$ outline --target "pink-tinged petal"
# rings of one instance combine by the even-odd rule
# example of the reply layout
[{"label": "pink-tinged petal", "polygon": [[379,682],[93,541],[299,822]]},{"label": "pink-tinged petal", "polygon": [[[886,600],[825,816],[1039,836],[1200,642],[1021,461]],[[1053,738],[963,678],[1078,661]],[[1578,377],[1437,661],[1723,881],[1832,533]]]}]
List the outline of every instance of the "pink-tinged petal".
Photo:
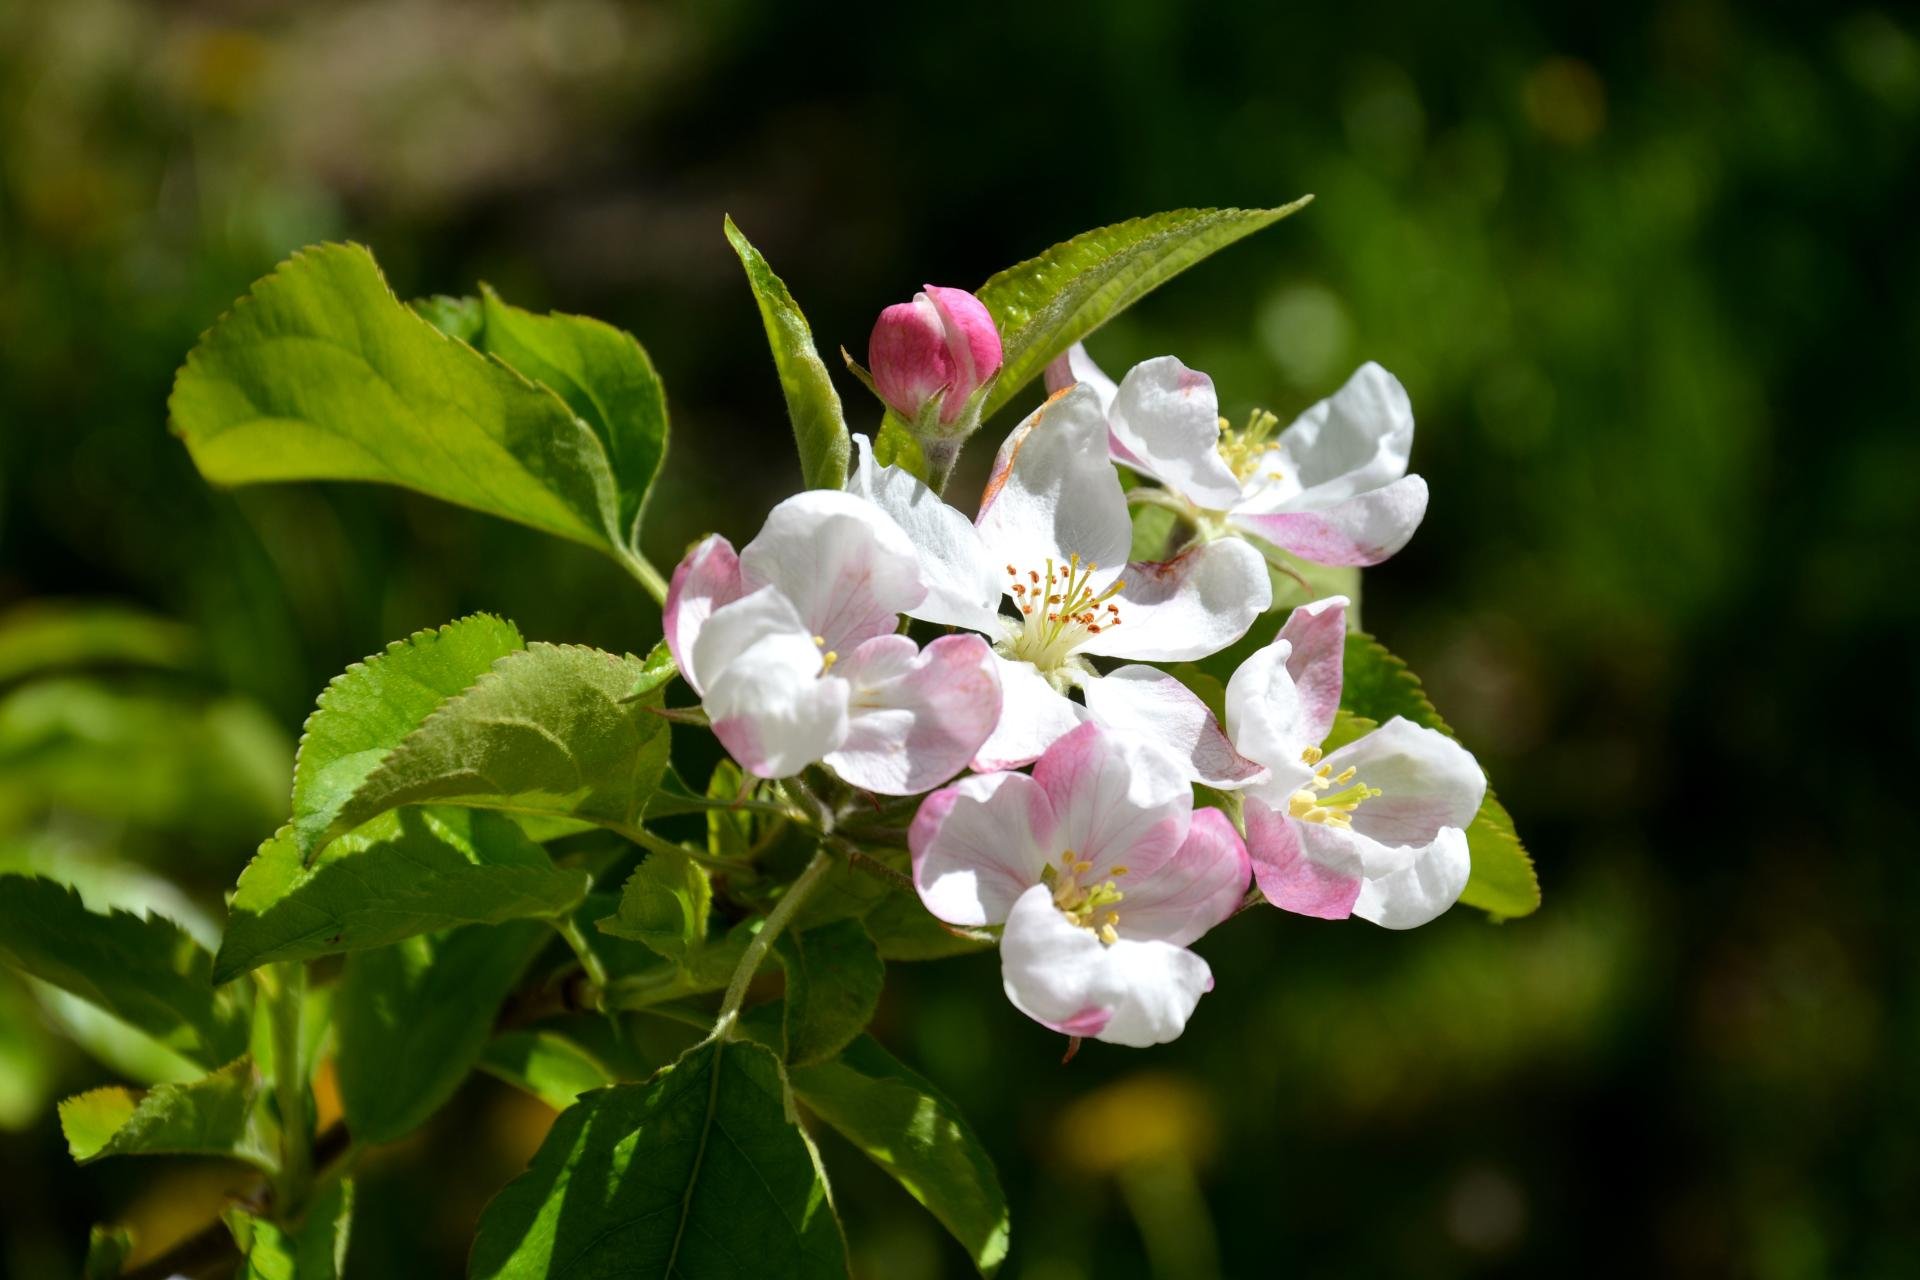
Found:
[{"label": "pink-tinged petal", "polygon": [[1242,509],[1230,514],[1231,524],[1312,563],[1339,566],[1371,566],[1389,558],[1408,542],[1424,517],[1429,493],[1423,478],[1412,474],[1318,510],[1296,510],[1267,514],[1251,514]]},{"label": "pink-tinged petal", "polygon": [[1112,866],[1125,866],[1143,878],[1150,876],[1176,851],[1186,836],[1192,807],[1191,786],[1181,763],[1151,740],[1132,734],[1106,731],[1097,724],[1086,724],[1052,744],[1034,765],[1033,778],[1049,798],[1058,821],[1056,854],[1069,850],[1094,864],[1094,875],[1104,876]]},{"label": "pink-tinged petal", "polygon": [[957,371],[940,311],[932,299],[922,292],[910,302],[891,305],[881,312],[871,333],[868,352],[869,369],[877,392],[883,401],[910,420],[916,418],[930,398],[955,383]]},{"label": "pink-tinged petal", "polygon": [[1210,378],[1168,355],[1143,362],[1125,374],[1107,414],[1117,457],[1123,453],[1144,463],[1146,471],[1202,508],[1225,511],[1241,498],[1241,483],[1219,454],[1220,429],[1217,398]]},{"label": "pink-tinged petal", "polygon": [[992,651],[980,637],[952,635],[936,639],[921,651],[906,637],[897,634],[870,639],[832,669],[852,687],[847,738],[824,762],[842,779],[865,790],[890,795],[915,795],[949,779],[967,765],[997,723],[1002,700]]},{"label": "pink-tinged petal", "polygon": [[1155,661],[1184,661],[1209,656],[1239,639],[1271,603],[1271,581],[1262,556],[1239,538],[1226,538],[1192,546],[1170,561],[1129,563],[1123,572],[1124,588],[1111,603],[1118,608],[1118,625],[1108,625],[1076,646],[1080,653]]},{"label": "pink-tinged petal", "polygon": [[716,736],[745,771],[761,778],[787,778],[836,750],[847,734],[849,686],[842,678],[819,676],[819,650],[806,635],[774,634],[757,641],[717,673],[703,701]]},{"label": "pink-tinged petal", "polygon": [[731,664],[754,645],[769,637],[784,636],[805,640],[811,652],[812,674],[819,674],[822,664],[821,652],[795,607],[776,587],[763,587],[713,610],[696,632],[687,660],[702,675],[709,690]]},{"label": "pink-tinged petal", "polygon": [[1300,692],[1289,669],[1292,646],[1286,639],[1277,639],[1246,658],[1228,681],[1225,699],[1227,737],[1242,755],[1267,767],[1271,777],[1258,781],[1257,790],[1279,804],[1306,782],[1312,771],[1303,763],[1303,751],[1318,744],[1324,734],[1314,735]]},{"label": "pink-tinged petal", "polygon": [[1092,931],[1073,924],[1055,907],[1049,889],[1038,885],[1021,896],[1010,913],[1001,943],[1003,982],[1009,1000],[1027,1016],[1065,1034],[1090,1034],[1104,1042],[1143,1048],[1177,1038],[1213,979],[1204,959],[1170,942],[1122,940],[1104,946]]},{"label": "pink-tinged petal", "polygon": [[998,372],[1003,358],[1002,341],[988,309],[977,297],[963,289],[925,285],[924,293],[936,310],[944,326],[947,347],[954,372],[954,381],[942,403],[941,421],[949,425],[960,418],[967,401],[979,387]]},{"label": "pink-tinged petal", "polygon": [[1096,588],[1118,576],[1131,542],[1132,530],[1125,496],[1108,455],[1106,420],[1091,389],[1077,387],[1055,395],[1033,412],[1008,438],[997,455],[975,524],[985,545],[1003,572],[1009,563],[1021,571],[1043,568],[1046,558],[1063,565],[1076,554],[1082,562],[1105,567],[1094,579]]},{"label": "pink-tinged petal", "polygon": [[1046,794],[1027,775],[1004,772],[968,776],[926,797],[909,829],[914,884],[926,908],[937,917],[955,925],[976,926],[1003,922],[1019,897],[1041,881],[1041,870],[1053,855],[1056,821]]},{"label": "pink-tinged petal", "polygon": [[713,534],[692,549],[675,569],[663,609],[665,639],[678,668],[697,694],[705,685],[692,660],[696,639],[712,612],[747,593],[741,581],[738,557],[726,538]]},{"label": "pink-tinged petal", "polygon": [[1194,811],[1187,838],[1169,861],[1147,878],[1130,871],[1115,881],[1125,896],[1117,906],[1119,936],[1138,940],[1153,939],[1184,947],[1233,914],[1245,899],[1251,871],[1249,852],[1229,819],[1217,809],[1205,808]]},{"label": "pink-tinged petal", "polygon": [[1295,607],[1277,636],[1292,646],[1285,666],[1300,696],[1299,732],[1312,744],[1323,741],[1332,728],[1341,697],[1348,604],[1348,597],[1334,596]]},{"label": "pink-tinged petal", "polygon": [[1351,913],[1364,885],[1358,855],[1335,846],[1322,851],[1332,856],[1326,864],[1309,858],[1300,833],[1309,825],[1298,823],[1258,799],[1249,797],[1244,804],[1243,812],[1254,879],[1267,902],[1289,912],[1324,919],[1346,919]]},{"label": "pink-tinged petal", "polygon": [[1102,371],[1086,350],[1084,343],[1077,342],[1047,365],[1044,376],[1045,387],[1050,394],[1066,390],[1078,384],[1087,386],[1095,393],[1103,413],[1111,407],[1118,390],[1116,383]]},{"label": "pink-tinged petal", "polygon": [[1107,728],[1156,740],[1185,765],[1192,779],[1222,789],[1236,789],[1264,776],[1266,769],[1237,752],[1205,703],[1175,677],[1146,665],[1132,664],[1081,682],[1086,706],[1094,721]]},{"label": "pink-tinged petal", "polygon": [[1006,583],[1004,565],[994,565],[972,523],[910,473],[898,467],[877,465],[866,436],[854,435],[857,459],[846,491],[874,503],[904,531],[918,554],[927,596],[907,613],[926,621],[997,634],[999,605]]},{"label": "pink-tinged petal", "polygon": [[926,596],[916,551],[905,533],[873,503],[840,490],[810,490],[784,500],[771,511],[759,534],[740,553],[741,575],[747,586],[775,585],[793,602],[812,633],[822,637],[827,649],[844,655],[868,639],[895,631],[899,614],[920,604]]},{"label": "pink-tinged petal", "polygon": [[1362,366],[1337,393],[1304,411],[1280,436],[1273,454],[1263,462],[1263,469],[1279,469],[1284,477],[1278,484],[1257,484],[1249,495],[1249,513],[1263,514],[1281,510],[1321,510],[1357,495],[1384,486],[1406,474],[1414,433],[1414,422],[1409,400],[1400,382],[1378,365],[1370,362]]},{"label": "pink-tinged petal", "polygon": [[1353,907],[1354,915],[1386,928],[1406,930],[1432,921],[1458,901],[1470,876],[1470,856],[1464,830],[1445,827],[1405,868],[1365,882]]},{"label": "pink-tinged petal", "polygon": [[1052,687],[1031,664],[993,655],[1002,694],[1000,719],[971,764],[977,772],[1014,768],[1033,762],[1055,742],[1086,722],[1088,711]]},{"label": "pink-tinged petal", "polygon": [[1471,823],[1486,793],[1485,776],[1470,753],[1448,736],[1395,716],[1377,729],[1329,754],[1323,762],[1335,777],[1351,766],[1358,781],[1382,793],[1366,800],[1351,816],[1354,831],[1382,844],[1392,846],[1426,846],[1445,828],[1465,829]]}]

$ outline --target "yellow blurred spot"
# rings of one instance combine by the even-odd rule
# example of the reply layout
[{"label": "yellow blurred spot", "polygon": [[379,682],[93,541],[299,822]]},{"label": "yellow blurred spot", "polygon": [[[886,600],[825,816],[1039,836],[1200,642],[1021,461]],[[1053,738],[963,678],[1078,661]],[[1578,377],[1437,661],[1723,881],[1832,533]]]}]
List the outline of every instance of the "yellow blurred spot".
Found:
[{"label": "yellow blurred spot", "polygon": [[268,59],[269,47],[265,40],[250,32],[227,29],[204,32],[187,50],[187,87],[192,97],[201,104],[221,111],[238,112],[253,99]]},{"label": "yellow blurred spot", "polygon": [[322,1131],[343,1117],[343,1113],[334,1060],[329,1056],[320,1063],[313,1078],[311,1086],[315,1105],[316,1132]]},{"label": "yellow blurred spot", "polygon": [[1205,1091],[1185,1076],[1150,1072],[1131,1076],[1075,1099],[1058,1117],[1054,1151],[1071,1170],[1093,1174],[1111,1174],[1140,1163],[1177,1159],[1194,1166],[1204,1162],[1214,1149],[1218,1128],[1213,1106]]},{"label": "yellow blurred spot", "polygon": [[1530,123],[1542,136],[1563,146],[1581,146],[1591,141],[1603,130],[1606,120],[1606,96],[1603,81],[1588,63],[1569,57],[1551,57],[1540,63],[1527,75],[1522,87],[1522,106]]}]

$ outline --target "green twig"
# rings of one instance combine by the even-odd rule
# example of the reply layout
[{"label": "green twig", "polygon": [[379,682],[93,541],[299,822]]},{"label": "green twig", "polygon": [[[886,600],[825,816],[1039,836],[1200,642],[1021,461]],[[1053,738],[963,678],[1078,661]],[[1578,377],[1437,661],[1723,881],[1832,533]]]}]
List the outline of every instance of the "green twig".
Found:
[{"label": "green twig", "polygon": [[577,956],[591,985],[590,1004],[595,1009],[602,1008],[609,979],[603,963],[571,915],[563,915],[552,920],[553,926]]},{"label": "green twig", "polygon": [[643,555],[636,551],[629,550],[616,558],[659,605],[664,605],[668,589],[668,583]]},{"label": "green twig", "polygon": [[281,1148],[280,1168],[276,1179],[275,1214],[282,1221],[291,1221],[304,1202],[311,1166],[311,1130],[301,1042],[306,975],[304,962],[290,962],[272,966],[272,988],[266,992],[273,1048],[273,1083],[280,1122]]},{"label": "green twig", "polygon": [[747,862],[721,857],[667,840],[638,826],[622,827],[621,834],[650,852],[680,854],[709,869],[736,875],[754,876],[754,868]]},{"label": "green twig", "polygon": [[714,1036],[730,1037],[750,984],[774,942],[832,865],[832,857],[824,846],[817,850],[807,865],[767,916],[761,928],[749,943],[731,979],[714,1025]]}]

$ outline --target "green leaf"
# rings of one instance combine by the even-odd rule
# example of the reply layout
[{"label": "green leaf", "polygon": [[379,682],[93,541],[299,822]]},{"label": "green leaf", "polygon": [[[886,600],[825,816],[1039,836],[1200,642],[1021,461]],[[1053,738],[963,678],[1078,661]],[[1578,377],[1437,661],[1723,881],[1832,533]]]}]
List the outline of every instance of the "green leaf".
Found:
[{"label": "green leaf", "polygon": [[991,1159],[954,1104],[928,1082],[895,1059],[869,1036],[860,1036],[834,1060],[791,1070],[793,1088],[805,1105],[898,1180],[904,1188],[935,1215],[968,1251],[981,1274],[991,1274],[1006,1256],[1009,1233],[1009,1209]]},{"label": "green leaf", "polygon": [[499,1008],[530,961],[552,936],[550,929],[531,921],[498,926],[470,926],[440,934],[416,936],[394,946],[356,953],[348,959],[334,1004],[338,1083],[349,1130],[363,1142],[392,1142],[414,1129],[445,1103],[479,1060]]},{"label": "green leaf", "polygon": [[88,1247],[83,1266],[83,1280],[112,1280],[120,1276],[124,1267],[134,1250],[134,1235],[129,1228],[119,1225],[96,1225],[91,1228]]},{"label": "green leaf", "polygon": [[444,334],[394,297],[369,252],[361,246],[329,244],[302,250],[261,280],[201,339],[176,377],[169,403],[171,421],[204,477],[218,485],[315,480],[370,481],[397,485],[586,544],[630,562],[612,463],[599,436],[555,392]]},{"label": "green leaf", "polygon": [[793,427],[805,488],[843,488],[852,447],[840,402],[827,368],[819,356],[807,321],[784,284],[729,217],[724,222],[725,235],[742,262],[762,318]]},{"label": "green leaf", "polygon": [[[747,855],[756,840],[756,813],[743,808],[726,807],[709,809],[706,814],[709,852],[717,857],[740,858]],[[729,806],[738,798],[749,793],[745,776],[739,766],[730,760],[723,760],[714,767],[705,792],[709,800]]]},{"label": "green leaf", "polygon": [[[1538,881],[1530,858],[1518,838],[1511,819],[1490,788],[1467,832],[1472,870],[1461,901],[1499,918],[1525,916],[1538,908],[1541,900]],[[1354,631],[1346,637],[1341,709],[1377,723],[1398,716],[1451,737],[1456,736],[1429,700],[1421,683],[1402,660],[1364,632]]]},{"label": "green leaf", "polygon": [[468,345],[477,347],[485,321],[480,298],[467,296],[434,295],[413,300],[408,305],[413,311],[439,331]]},{"label": "green leaf", "polygon": [[331,1183],[310,1201],[300,1219],[291,1230],[236,1206],[224,1216],[235,1241],[243,1251],[247,1265],[236,1280],[337,1280],[342,1275],[349,1243],[354,1194],[353,1180],[342,1178]]},{"label": "green leaf", "polygon": [[929,480],[929,469],[923,450],[910,425],[899,413],[890,408],[885,411],[873,444],[875,463],[880,466],[897,466],[924,482]]},{"label": "green leaf", "polygon": [[230,921],[213,968],[213,981],[226,982],[262,964],[378,948],[412,936],[466,924],[493,924],[521,918],[555,918],[572,909],[586,894],[590,878],[583,869],[555,867],[547,855],[506,815],[455,808],[421,808],[387,814],[333,842],[311,866],[306,865],[291,831],[285,828],[265,842],[241,876],[230,909]]},{"label": "green leaf", "polygon": [[960,931],[946,925],[928,912],[915,893],[894,890],[862,918],[883,960],[918,961],[942,959],[983,950],[994,945],[993,939],[984,933]]},{"label": "green leaf", "polygon": [[842,920],[816,928],[781,935],[774,948],[786,973],[785,1022],[786,1059],[792,1064],[808,1064],[832,1057],[863,1031],[872,1018],[884,981],[884,964],[866,930],[857,920]]},{"label": "green leaf", "polygon": [[323,845],[380,813],[399,806],[441,802],[587,820],[619,831],[637,826],[667,765],[667,723],[650,710],[660,704],[660,690],[631,699],[647,665],[631,655],[621,657],[591,648],[538,643],[500,660],[467,691],[445,702],[370,773],[320,838]]},{"label": "green leaf", "polygon": [[746,1041],[706,1041],[645,1083],[614,1087],[589,1094],[561,1115],[527,1171],[502,1191],[483,1214],[468,1270],[476,1280],[594,1275],[673,1276],[694,1280],[752,1275],[810,1278],[847,1276],[845,1246],[816,1153],[794,1119],[780,1064],[771,1051]]},{"label": "green leaf", "polygon": [[311,848],[366,777],[444,701],[468,689],[500,659],[525,647],[518,629],[508,621],[482,613],[413,634],[331,680],[306,723],[295,765],[292,808],[295,834],[303,848]]},{"label": "green leaf", "polygon": [[556,1110],[565,1110],[582,1094],[616,1082],[615,1074],[582,1046],[556,1032],[544,1029],[515,1031],[498,1035],[486,1045],[479,1063],[479,1068],[541,1099]]},{"label": "green leaf", "polygon": [[999,328],[1004,350],[1004,363],[985,403],[983,416],[990,416],[1042,372],[1049,361],[1163,283],[1222,248],[1293,213],[1310,201],[1310,196],[1272,209],[1185,209],[1138,218],[1081,234],[992,277],[976,292]]},{"label": "green leaf", "polygon": [[0,683],[52,669],[108,664],[179,670],[191,665],[198,648],[192,629],[174,621],[107,601],[35,601],[15,607],[0,617]]},{"label": "green leaf", "polygon": [[601,932],[638,941],[680,966],[686,965],[694,952],[705,945],[712,894],[707,872],[685,854],[669,847],[652,851],[625,883],[616,914],[597,922]]},{"label": "green leaf", "polygon": [[57,1111],[73,1160],[83,1164],[109,1156],[181,1154],[222,1156],[243,1160],[270,1172],[275,1168],[271,1142],[261,1133],[253,1110],[258,1088],[251,1059],[243,1056],[217,1071],[189,1082],[158,1085],[143,1092],[117,1087],[101,1088],[62,1100]]},{"label": "green leaf", "polygon": [[97,914],[87,910],[76,891],[44,878],[0,875],[0,960],[103,1009],[198,1064],[212,1069],[231,1062],[246,1050],[248,1034],[246,1011],[237,993],[216,991],[211,981],[212,956],[176,925],[158,914],[143,917],[119,911]]}]

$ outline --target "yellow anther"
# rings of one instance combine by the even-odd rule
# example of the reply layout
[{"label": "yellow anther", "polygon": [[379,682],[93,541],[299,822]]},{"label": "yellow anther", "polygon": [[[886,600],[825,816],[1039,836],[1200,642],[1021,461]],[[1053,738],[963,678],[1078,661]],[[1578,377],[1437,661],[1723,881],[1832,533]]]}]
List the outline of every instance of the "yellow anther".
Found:
[{"label": "yellow anther", "polygon": [[822,659],[822,666],[821,670],[822,674],[828,671],[836,663],[838,656],[836,651],[829,650],[824,653]]},{"label": "yellow anther", "polygon": [[1076,860],[1071,868],[1077,876],[1091,870],[1094,864],[1090,861],[1084,860]]},{"label": "yellow anther", "polygon": [[1117,865],[1109,869],[1110,876],[1123,876],[1129,873],[1129,868],[1124,865]]},{"label": "yellow anther", "polygon": [[1318,746],[1310,746],[1303,749],[1301,756],[1302,761],[1309,766],[1318,764],[1324,754]]}]

